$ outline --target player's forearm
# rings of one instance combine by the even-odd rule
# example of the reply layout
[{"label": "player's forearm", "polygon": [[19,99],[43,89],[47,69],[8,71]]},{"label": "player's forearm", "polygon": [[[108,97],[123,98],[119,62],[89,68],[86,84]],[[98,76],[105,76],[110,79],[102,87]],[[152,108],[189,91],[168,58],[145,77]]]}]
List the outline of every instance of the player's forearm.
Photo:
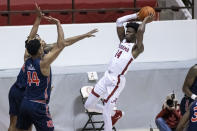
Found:
[{"label": "player's forearm", "polygon": [[41,20],[41,17],[37,16],[33,26],[29,35],[29,39],[33,39],[37,33]]},{"label": "player's forearm", "polygon": [[146,21],[145,19],[140,25],[137,31],[137,47],[140,48],[141,48],[141,47],[143,43],[143,36],[145,31]]},{"label": "player's forearm", "polygon": [[[190,91],[189,87],[185,85],[183,86],[182,91],[185,93],[186,96],[188,96],[188,97],[196,97],[196,96],[194,96],[195,94],[194,94]],[[195,98],[192,98],[192,99],[195,99]],[[193,96],[192,96],[193,95]]]},{"label": "player's forearm", "polygon": [[57,44],[59,48],[64,48],[64,33],[61,25],[59,21],[57,24],[57,34],[58,32]]},{"label": "player's forearm", "polygon": [[184,127],[182,126],[177,126],[176,131],[183,131]]},{"label": "player's forearm", "polygon": [[87,37],[87,34],[84,34],[80,35],[68,38],[64,40],[64,46],[69,46]]},{"label": "player's forearm", "polygon": [[128,15],[118,18],[116,22],[117,27],[122,27],[123,25],[123,23],[128,22],[130,20],[137,19],[137,13],[129,15]]},{"label": "player's forearm", "polygon": [[144,20],[140,25],[137,32],[139,35],[143,35],[145,31],[146,21]]}]

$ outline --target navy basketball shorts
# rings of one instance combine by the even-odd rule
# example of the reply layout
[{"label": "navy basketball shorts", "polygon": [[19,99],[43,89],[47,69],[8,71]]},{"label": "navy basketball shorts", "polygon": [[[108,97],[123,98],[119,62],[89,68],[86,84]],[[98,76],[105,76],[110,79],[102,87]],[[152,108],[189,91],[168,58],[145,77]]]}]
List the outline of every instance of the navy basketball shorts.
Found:
[{"label": "navy basketball shorts", "polygon": [[29,129],[33,123],[37,131],[54,131],[54,128],[51,116],[49,110],[48,104],[44,104],[31,101],[28,100],[24,98],[22,102],[20,110],[20,114],[18,118],[17,117],[17,122],[16,126],[18,129],[27,130]]},{"label": "navy basketball shorts", "polygon": [[14,84],[13,84],[9,91],[8,100],[9,98],[9,114],[12,115],[19,115],[20,106],[24,96],[25,88],[19,88],[16,83]]}]

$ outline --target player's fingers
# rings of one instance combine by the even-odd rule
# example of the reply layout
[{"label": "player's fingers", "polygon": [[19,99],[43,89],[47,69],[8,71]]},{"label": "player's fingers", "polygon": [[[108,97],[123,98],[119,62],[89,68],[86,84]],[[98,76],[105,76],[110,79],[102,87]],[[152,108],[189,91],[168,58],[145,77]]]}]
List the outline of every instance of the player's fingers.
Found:
[{"label": "player's fingers", "polygon": [[49,19],[49,17],[44,15],[43,18],[48,19]]},{"label": "player's fingers", "polygon": [[36,7],[38,6],[36,1],[34,0],[34,3]]},{"label": "player's fingers", "polygon": [[90,32],[93,33],[99,32],[98,31],[98,29],[94,29]]},{"label": "player's fingers", "polygon": [[95,37],[95,35],[90,35],[87,37]]},{"label": "player's fingers", "polygon": [[93,31],[98,32],[99,30],[97,28]]}]

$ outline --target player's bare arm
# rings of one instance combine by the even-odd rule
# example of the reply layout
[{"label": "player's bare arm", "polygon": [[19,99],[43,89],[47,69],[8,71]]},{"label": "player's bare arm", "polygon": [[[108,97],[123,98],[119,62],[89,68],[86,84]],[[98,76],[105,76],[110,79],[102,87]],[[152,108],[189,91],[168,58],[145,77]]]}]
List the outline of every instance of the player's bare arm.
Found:
[{"label": "player's bare arm", "polygon": [[[184,127],[186,127],[186,124],[188,124],[188,122],[190,114],[190,110],[187,110],[187,111],[180,120],[178,125],[177,126],[176,131],[183,131]],[[191,108],[191,104],[190,107],[188,108]]]},{"label": "player's bare arm", "polygon": [[64,46],[69,46],[75,43],[80,40],[85,39],[83,38],[95,37],[94,33],[98,32],[98,29],[94,29],[84,34],[72,37],[68,38],[64,40]]},{"label": "player's bare arm", "polygon": [[132,51],[133,57],[136,58],[140,55],[139,54],[143,52],[144,50],[143,40],[143,36],[145,31],[145,27],[147,23],[148,23],[153,19],[153,15],[150,15],[146,17],[140,25],[137,31],[136,38],[136,43],[133,48]]},{"label": "player's bare arm", "polygon": [[46,54],[40,62],[40,66],[42,74],[46,76],[49,76],[50,74],[50,65],[57,57],[63,49],[65,47],[64,44],[64,33],[61,25],[59,20],[52,17],[51,16],[49,17],[44,16],[44,18],[48,20],[50,22],[56,24],[57,28],[58,37],[57,40],[57,44],[55,44],[52,50],[47,54]]},{"label": "player's bare arm", "polygon": [[145,17],[145,18],[141,24],[140,25],[137,32],[137,41],[136,45],[138,50],[140,51],[144,51],[142,50],[143,46],[143,37],[145,30],[146,24],[150,22],[153,18],[153,16],[151,13],[149,16]]},{"label": "player's bare arm", "polygon": [[128,15],[118,18],[116,22],[117,27],[117,31],[118,37],[120,41],[121,43],[122,41],[125,37],[125,30],[123,24],[126,22],[137,19],[138,13],[136,13],[134,14]]},{"label": "player's bare arm", "polygon": [[192,66],[188,72],[188,73],[184,82],[183,88],[182,89],[183,91],[187,96],[192,98],[193,99],[197,99],[197,98],[196,94],[192,94],[191,90],[190,92],[190,87],[191,87],[194,81],[197,76],[197,66],[195,65],[193,66]]},{"label": "player's bare arm", "polygon": [[[40,26],[41,19],[43,15],[40,8],[37,4],[38,3],[35,3],[36,11],[37,16],[33,26],[28,37],[28,41],[29,40],[33,39],[36,35],[38,30],[39,24]],[[26,61],[30,56],[27,51],[28,50],[25,50],[24,57],[24,61]]]},{"label": "player's bare arm", "polygon": [[[72,37],[64,39],[64,46],[69,46],[75,43],[80,40],[85,39],[83,38],[93,37],[96,35],[92,35],[97,32],[98,32],[98,29],[94,29],[84,34]],[[47,44],[45,48],[43,49],[47,52],[51,51],[53,47],[54,47],[56,43],[51,43],[53,44]]]},{"label": "player's bare arm", "polygon": [[41,11],[40,7],[36,4],[38,3],[35,3],[35,6],[36,10],[35,8],[37,16],[33,26],[30,33],[28,37],[28,41],[29,40],[33,39],[36,35],[38,30],[38,28],[40,24],[43,14]]}]

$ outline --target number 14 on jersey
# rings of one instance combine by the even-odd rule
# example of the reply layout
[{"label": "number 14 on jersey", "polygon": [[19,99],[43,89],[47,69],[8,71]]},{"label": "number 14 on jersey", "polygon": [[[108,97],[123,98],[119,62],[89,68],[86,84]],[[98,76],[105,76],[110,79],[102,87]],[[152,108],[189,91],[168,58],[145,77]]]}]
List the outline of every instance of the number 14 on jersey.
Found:
[{"label": "number 14 on jersey", "polygon": [[115,53],[115,57],[119,58],[121,56],[122,52],[121,50],[118,50],[116,54]]}]

